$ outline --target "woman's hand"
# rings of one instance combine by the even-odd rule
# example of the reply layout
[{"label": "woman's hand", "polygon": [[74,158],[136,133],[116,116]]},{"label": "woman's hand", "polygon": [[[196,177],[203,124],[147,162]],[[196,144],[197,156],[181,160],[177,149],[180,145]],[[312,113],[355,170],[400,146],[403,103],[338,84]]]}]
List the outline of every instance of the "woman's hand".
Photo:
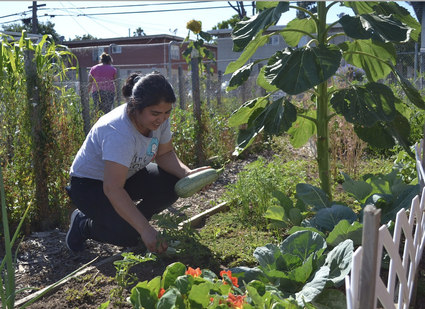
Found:
[{"label": "woman's hand", "polygon": [[157,253],[159,254],[163,253],[167,250],[168,246],[167,242],[163,239],[157,231],[151,226],[150,226],[145,229],[141,235],[141,237],[148,250],[153,253]]}]

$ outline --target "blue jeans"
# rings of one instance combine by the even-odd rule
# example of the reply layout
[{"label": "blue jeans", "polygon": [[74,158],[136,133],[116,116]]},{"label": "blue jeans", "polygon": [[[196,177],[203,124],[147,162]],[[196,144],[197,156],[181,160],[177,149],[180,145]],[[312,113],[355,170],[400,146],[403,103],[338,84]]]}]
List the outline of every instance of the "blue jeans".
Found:
[{"label": "blue jeans", "polygon": [[[116,212],[103,190],[103,181],[86,178],[71,177],[71,189],[70,196],[75,206],[86,215],[87,219],[80,225],[81,233],[85,238],[125,247],[136,246],[140,240],[140,235],[135,229]],[[178,180],[177,177],[166,172],[154,163],[150,163],[147,167],[139,171],[128,179],[125,184],[124,188],[135,203],[139,211],[149,220],[153,215],[158,213],[172,205],[179,198],[174,191],[174,186]]]}]

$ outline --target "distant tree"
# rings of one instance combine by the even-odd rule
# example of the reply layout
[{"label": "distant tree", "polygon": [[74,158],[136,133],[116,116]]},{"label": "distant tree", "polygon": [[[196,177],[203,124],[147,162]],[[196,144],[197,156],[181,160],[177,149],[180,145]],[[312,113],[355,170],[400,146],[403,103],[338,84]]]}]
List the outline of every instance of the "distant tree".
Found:
[{"label": "distant tree", "polygon": [[[297,6],[301,7],[313,13],[317,13],[317,7],[316,2],[310,1],[298,1],[297,4]],[[304,19],[308,17],[309,17],[305,12],[298,10],[296,12],[296,17],[299,19]]]},{"label": "distant tree", "polygon": [[[232,4],[229,0],[228,3],[238,14],[240,20],[243,20],[247,15],[247,13],[244,6],[244,2],[242,1],[236,1],[236,5],[232,5]],[[256,9],[255,1],[253,1],[251,2],[252,6],[252,15],[255,15],[255,7]]]},{"label": "distant tree", "polygon": [[93,36],[90,34],[84,34],[83,36],[75,35],[75,38],[71,40],[74,41],[91,40],[97,40],[98,38]]},{"label": "distant tree", "polygon": [[[43,35],[47,34],[51,35],[53,40],[56,44],[60,42],[60,36],[56,31],[54,28],[55,24],[49,21],[45,22],[47,23],[39,22],[38,21],[37,34]],[[32,33],[32,24],[31,19],[23,19],[22,24],[18,23],[14,23],[7,25],[3,25],[2,28],[3,31],[19,32],[23,32],[21,31],[26,29],[27,33]]]},{"label": "distant tree", "polygon": [[146,34],[142,28],[140,27],[138,27],[133,33],[133,35],[134,37],[139,36],[146,36]]},{"label": "distant tree", "polygon": [[240,21],[239,15],[238,14],[234,14],[230,19],[220,22],[216,25],[212,27],[213,30],[224,29],[233,29],[236,24],[236,23]]}]

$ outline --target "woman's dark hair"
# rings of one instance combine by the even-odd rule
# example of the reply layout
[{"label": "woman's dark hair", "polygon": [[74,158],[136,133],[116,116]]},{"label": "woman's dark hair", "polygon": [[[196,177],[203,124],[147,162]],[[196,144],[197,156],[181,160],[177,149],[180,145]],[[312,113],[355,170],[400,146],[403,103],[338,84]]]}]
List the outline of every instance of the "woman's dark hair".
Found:
[{"label": "woman's dark hair", "polygon": [[132,73],[126,80],[122,88],[122,93],[124,97],[129,99],[127,106],[127,112],[130,117],[133,114],[137,111],[141,111],[146,107],[159,104],[162,102],[175,103],[176,99],[173,88],[164,76],[158,73],[152,73],[145,76],[142,76],[136,73]]},{"label": "woman's dark hair", "polygon": [[112,57],[108,54],[104,52],[103,52],[100,57],[100,61],[98,62],[105,64],[109,64],[113,62]]}]

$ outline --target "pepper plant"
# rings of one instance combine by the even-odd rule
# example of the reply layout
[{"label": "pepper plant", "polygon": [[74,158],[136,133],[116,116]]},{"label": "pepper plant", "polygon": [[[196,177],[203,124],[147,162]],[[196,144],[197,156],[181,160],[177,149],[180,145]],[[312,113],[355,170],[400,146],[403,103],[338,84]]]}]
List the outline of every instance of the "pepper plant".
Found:
[{"label": "pepper plant", "polygon": [[[239,126],[246,123],[248,128],[240,130],[235,154],[239,154],[250,145],[258,134],[263,131],[269,134],[280,134],[288,131],[292,136],[292,145],[299,147],[306,143],[313,135],[316,139],[318,168],[321,186],[328,198],[332,199],[328,123],[336,115],[340,115],[353,125],[357,135],[372,146],[382,148],[391,148],[397,143],[413,156],[409,148],[412,143],[409,139],[410,125],[403,113],[411,103],[421,109],[425,109],[425,104],[419,92],[396,68],[396,51],[394,45],[410,41],[418,41],[421,26],[406,10],[394,2],[359,1],[327,2],[321,1],[317,2],[317,14],[286,2],[256,1],[257,14],[237,24],[232,31],[233,52],[242,52],[238,60],[229,64],[224,74],[232,74],[228,90],[235,89],[247,80],[256,64],[266,61],[266,65],[262,67],[258,75],[257,84],[266,90],[266,95],[246,102],[229,119],[229,126]],[[348,79],[346,88],[336,87],[332,80],[343,60],[350,65],[364,70],[367,80],[363,83],[351,83]],[[257,49],[267,43],[272,35],[281,35],[288,46],[267,58],[248,63]],[[289,22],[285,28],[266,34],[268,28],[276,24],[282,15],[291,9],[295,9],[305,12],[309,18],[303,19],[296,18]],[[271,95],[280,90],[287,95],[310,94],[313,103],[309,108],[301,109],[293,104],[287,97],[273,99]],[[353,10],[354,16],[345,15],[332,24],[327,24],[327,15],[330,8],[338,3]],[[403,101],[395,95],[389,87],[380,81],[392,73],[395,77],[408,100]],[[347,36],[349,40],[336,45],[332,43],[332,39],[340,36]],[[330,35],[330,30],[339,23],[343,31]],[[309,40],[305,46],[300,46],[300,39],[306,36]]]}]

